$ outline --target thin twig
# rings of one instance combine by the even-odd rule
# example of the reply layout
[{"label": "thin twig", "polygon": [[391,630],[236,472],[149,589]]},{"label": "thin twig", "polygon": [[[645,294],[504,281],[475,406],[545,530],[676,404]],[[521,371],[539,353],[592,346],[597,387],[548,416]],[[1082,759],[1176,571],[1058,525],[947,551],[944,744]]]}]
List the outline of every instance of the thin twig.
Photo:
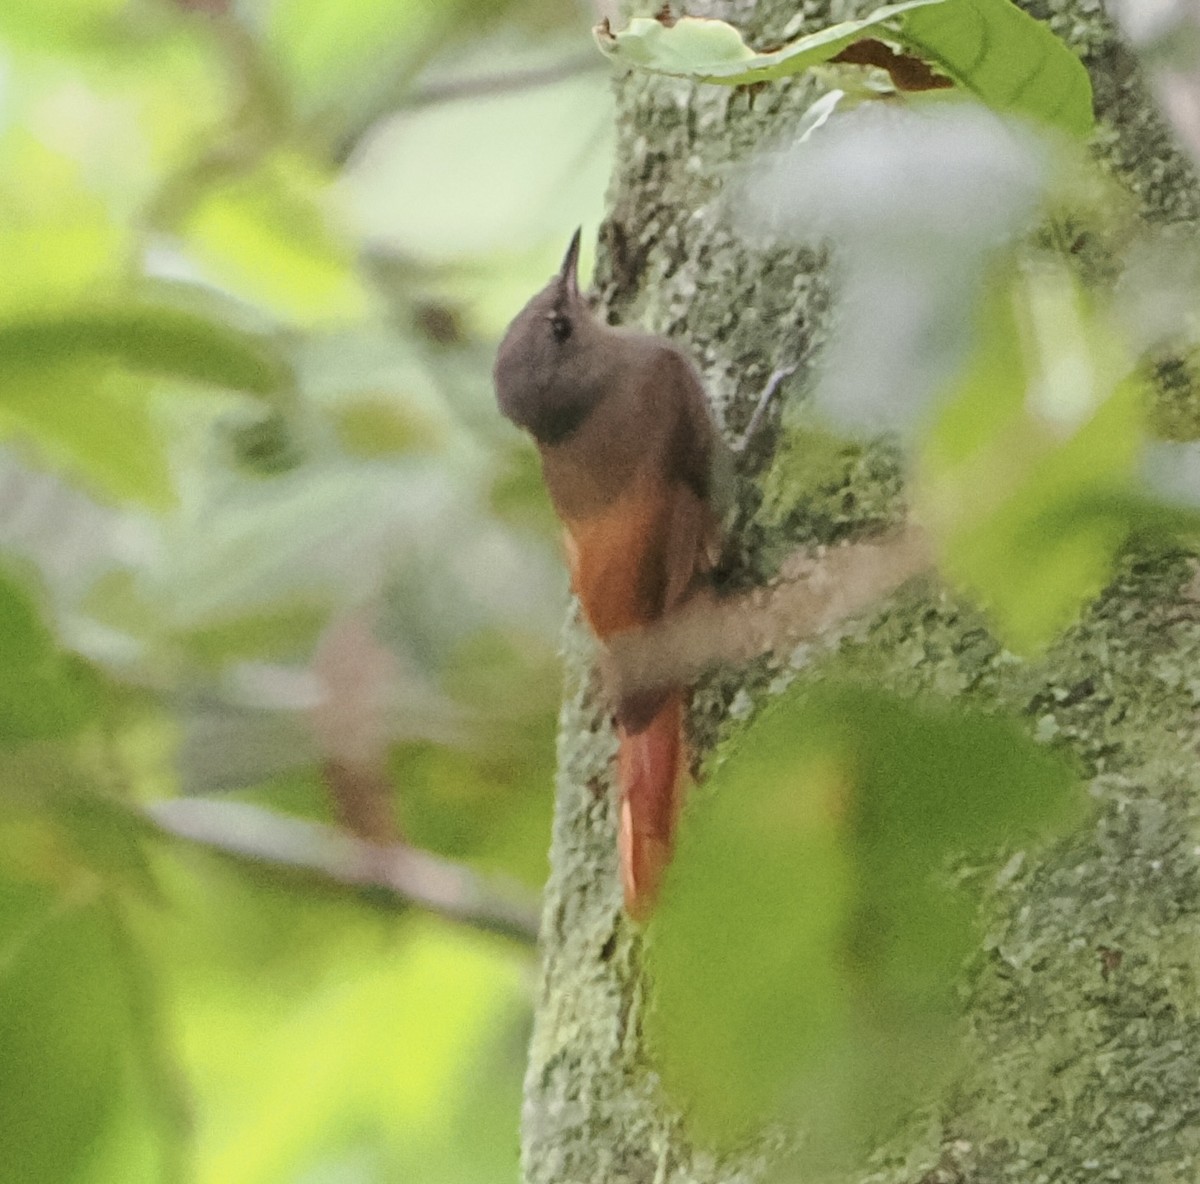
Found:
[{"label": "thin twig", "polygon": [[332,803],[337,821],[349,833],[374,844],[388,846],[399,842],[402,837],[392,806],[392,786],[385,770],[370,762],[353,762],[327,758],[322,765],[322,778]]},{"label": "thin twig", "polygon": [[344,165],[367,134],[380,120],[390,115],[411,112],[438,105],[517,92],[554,84],[584,74],[608,68],[601,54],[589,52],[572,55],[549,65],[472,76],[449,78],[414,87],[409,86],[407,77],[365,115],[358,118],[352,127],[343,130],[331,152],[331,160],[336,165]]},{"label": "thin twig", "polygon": [[140,214],[141,225],[148,231],[175,233],[191,212],[210,194],[226,184],[253,171],[286,134],[289,119],[283,84],[253,32],[226,10],[214,13],[211,23],[215,43],[219,47],[233,97],[229,117],[212,130],[209,141],[174,172],[167,173]]},{"label": "thin twig", "polygon": [[403,844],[381,845],[359,839],[322,824],[282,815],[250,804],[199,799],[172,799],[151,803],[143,809],[153,825],[162,832],[240,860],[303,872],[352,890],[373,889],[395,897],[395,902],[417,906],[442,917],[534,947],[538,934],[538,912],[534,901],[516,885],[485,879],[466,867]]},{"label": "thin twig", "polygon": [[558,62],[543,66],[497,73],[446,79],[429,83],[413,89],[396,104],[395,111],[407,111],[451,102],[491,96],[550,85],[583,74],[607,68],[606,60],[598,53],[588,52],[572,55]]},{"label": "thin twig", "polygon": [[772,401],[784,381],[796,372],[798,367],[794,364],[778,368],[770,375],[758,400],[750,420],[740,440],[734,446],[734,453],[741,454],[747,450],[760,429],[763,421]]}]

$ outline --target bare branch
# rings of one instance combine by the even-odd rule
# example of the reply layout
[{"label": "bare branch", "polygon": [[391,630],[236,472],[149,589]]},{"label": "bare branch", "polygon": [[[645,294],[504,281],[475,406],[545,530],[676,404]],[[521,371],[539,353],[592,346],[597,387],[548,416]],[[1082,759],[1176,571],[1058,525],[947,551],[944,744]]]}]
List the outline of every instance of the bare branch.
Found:
[{"label": "bare branch", "polygon": [[[785,652],[871,607],[931,565],[928,545],[920,529],[910,526],[887,538],[794,555],[774,584],[722,600],[711,597],[696,600],[679,613],[653,627],[624,634],[604,654],[606,681],[617,696],[666,684],[688,684],[713,663],[744,663],[765,652]],[[530,945],[537,944],[537,907],[518,886],[486,880],[467,868],[401,843],[377,843],[310,821],[285,816],[247,804],[198,799],[170,799],[145,806],[145,815],[164,833],[253,864],[305,873],[353,891],[372,889],[447,918]]]},{"label": "bare branch", "polygon": [[415,88],[396,103],[395,111],[405,111],[419,109],[429,106],[531,89],[560,82],[582,74],[609,68],[601,54],[592,51],[573,55],[548,65],[504,72],[448,79],[429,83]]},{"label": "bare branch", "polygon": [[378,890],[395,898],[394,903],[412,905],[480,930],[504,936],[533,947],[538,938],[538,912],[534,901],[518,885],[484,878],[466,867],[403,844],[380,845],[356,838],[325,825],[283,815],[249,804],[199,799],[169,799],[148,804],[143,811],[159,831],[242,861],[310,874],[332,884],[355,891]]},{"label": "bare branch", "polygon": [[287,106],[282,83],[254,34],[218,0],[203,0],[209,6],[214,40],[221,52],[232,96],[230,116],[211,132],[211,140],[176,170],[167,174],[151,196],[140,217],[144,231],[175,233],[193,210],[209,194],[230,181],[253,171],[286,132],[288,123]]},{"label": "bare branch", "polygon": [[609,68],[600,53],[590,52],[569,56],[558,62],[532,68],[433,81],[411,88],[407,74],[397,81],[397,85],[367,113],[342,132],[331,152],[332,163],[340,166],[347,162],[359,144],[377,123],[390,115],[410,112],[442,104],[517,92],[554,84],[583,74]]},{"label": "bare branch", "polygon": [[375,764],[348,762],[330,758],[322,763],[322,778],[330,797],[337,821],[349,833],[374,844],[387,846],[398,842],[402,837],[392,806],[391,785],[385,770]]},{"label": "bare branch", "polygon": [[691,683],[708,668],[719,663],[741,664],[768,652],[785,653],[871,607],[932,564],[925,534],[912,525],[880,541],[849,543],[816,553],[798,553],[789,560],[776,583],[728,599],[696,598],[681,611],[651,627],[624,633],[612,641],[602,659],[606,681],[615,700],[639,690]]}]

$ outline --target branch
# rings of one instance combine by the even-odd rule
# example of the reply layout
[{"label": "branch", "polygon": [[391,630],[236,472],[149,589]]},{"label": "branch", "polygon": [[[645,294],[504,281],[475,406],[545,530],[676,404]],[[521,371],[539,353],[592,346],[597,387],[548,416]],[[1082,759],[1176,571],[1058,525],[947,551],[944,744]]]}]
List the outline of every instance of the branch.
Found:
[{"label": "branch", "polygon": [[[229,116],[212,130],[207,144],[177,170],[166,175],[140,215],[143,228],[152,232],[175,233],[203,198],[223,185],[252,171],[286,135],[289,121],[288,104],[283,85],[252,32],[230,13],[222,0],[202,0],[211,7],[213,37],[222,54],[233,97]],[[187,0],[196,7],[201,0]]]},{"label": "branch", "polygon": [[865,611],[932,565],[929,545],[920,529],[912,525],[879,541],[848,543],[812,554],[800,552],[790,559],[775,584],[723,599],[697,597],[683,609],[655,625],[621,634],[611,641],[602,658],[605,680],[615,702],[635,692],[693,683],[706,669],[718,663],[743,664],[767,652],[784,653]]},{"label": "branch", "polygon": [[538,934],[538,914],[535,902],[517,885],[483,878],[466,867],[403,844],[381,845],[350,836],[331,827],[246,804],[199,799],[168,799],[146,805],[143,812],[158,831],[245,862],[308,873],[332,884],[356,891],[381,889],[393,905],[413,905],[456,922],[513,939],[526,946],[536,946]]},{"label": "branch", "polygon": [[572,78],[578,75],[608,68],[608,64],[601,54],[590,52],[571,55],[558,62],[538,67],[431,82],[414,89],[396,104],[395,111],[407,111],[444,103],[514,92],[552,84]]},{"label": "branch", "polygon": [[435,81],[408,90],[407,78],[381,102],[374,105],[369,113],[357,119],[353,126],[342,132],[331,153],[333,164],[340,166],[347,162],[360,142],[381,119],[393,114],[408,112],[446,103],[488,97],[551,85],[583,74],[609,68],[605,59],[596,52],[570,55],[559,62],[537,67]]}]

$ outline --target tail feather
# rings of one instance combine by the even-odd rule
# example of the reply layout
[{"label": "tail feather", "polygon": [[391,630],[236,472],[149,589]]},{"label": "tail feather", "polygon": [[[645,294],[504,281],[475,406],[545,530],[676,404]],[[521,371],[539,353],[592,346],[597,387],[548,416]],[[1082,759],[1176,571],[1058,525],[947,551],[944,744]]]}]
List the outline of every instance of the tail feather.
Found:
[{"label": "tail feather", "polygon": [[647,919],[659,895],[663,874],[671,858],[687,770],[683,732],[683,692],[671,692],[647,726],[634,732],[621,728],[619,738],[618,773],[620,797],[619,851],[626,911],[637,921]]}]

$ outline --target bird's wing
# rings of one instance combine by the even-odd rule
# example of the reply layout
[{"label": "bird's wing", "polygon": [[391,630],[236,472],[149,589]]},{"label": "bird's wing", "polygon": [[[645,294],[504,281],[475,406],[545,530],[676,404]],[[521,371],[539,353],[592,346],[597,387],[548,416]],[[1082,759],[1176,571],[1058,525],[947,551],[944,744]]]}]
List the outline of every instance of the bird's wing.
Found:
[{"label": "bird's wing", "polygon": [[593,633],[601,639],[654,622],[664,611],[664,592],[668,583],[664,565],[668,527],[674,511],[670,493],[661,480],[644,476],[628,485],[624,492],[598,512],[564,521],[572,584]]},{"label": "bird's wing", "polygon": [[716,477],[727,449],[716,428],[703,387],[692,365],[673,349],[664,349],[659,378],[660,390],[668,392],[671,404],[666,410],[674,420],[664,460],[664,475],[672,490],[673,513],[667,540],[667,593],[664,599],[664,612],[675,608],[691,591],[697,574],[714,566],[720,552],[723,507],[717,501],[728,494]]}]

